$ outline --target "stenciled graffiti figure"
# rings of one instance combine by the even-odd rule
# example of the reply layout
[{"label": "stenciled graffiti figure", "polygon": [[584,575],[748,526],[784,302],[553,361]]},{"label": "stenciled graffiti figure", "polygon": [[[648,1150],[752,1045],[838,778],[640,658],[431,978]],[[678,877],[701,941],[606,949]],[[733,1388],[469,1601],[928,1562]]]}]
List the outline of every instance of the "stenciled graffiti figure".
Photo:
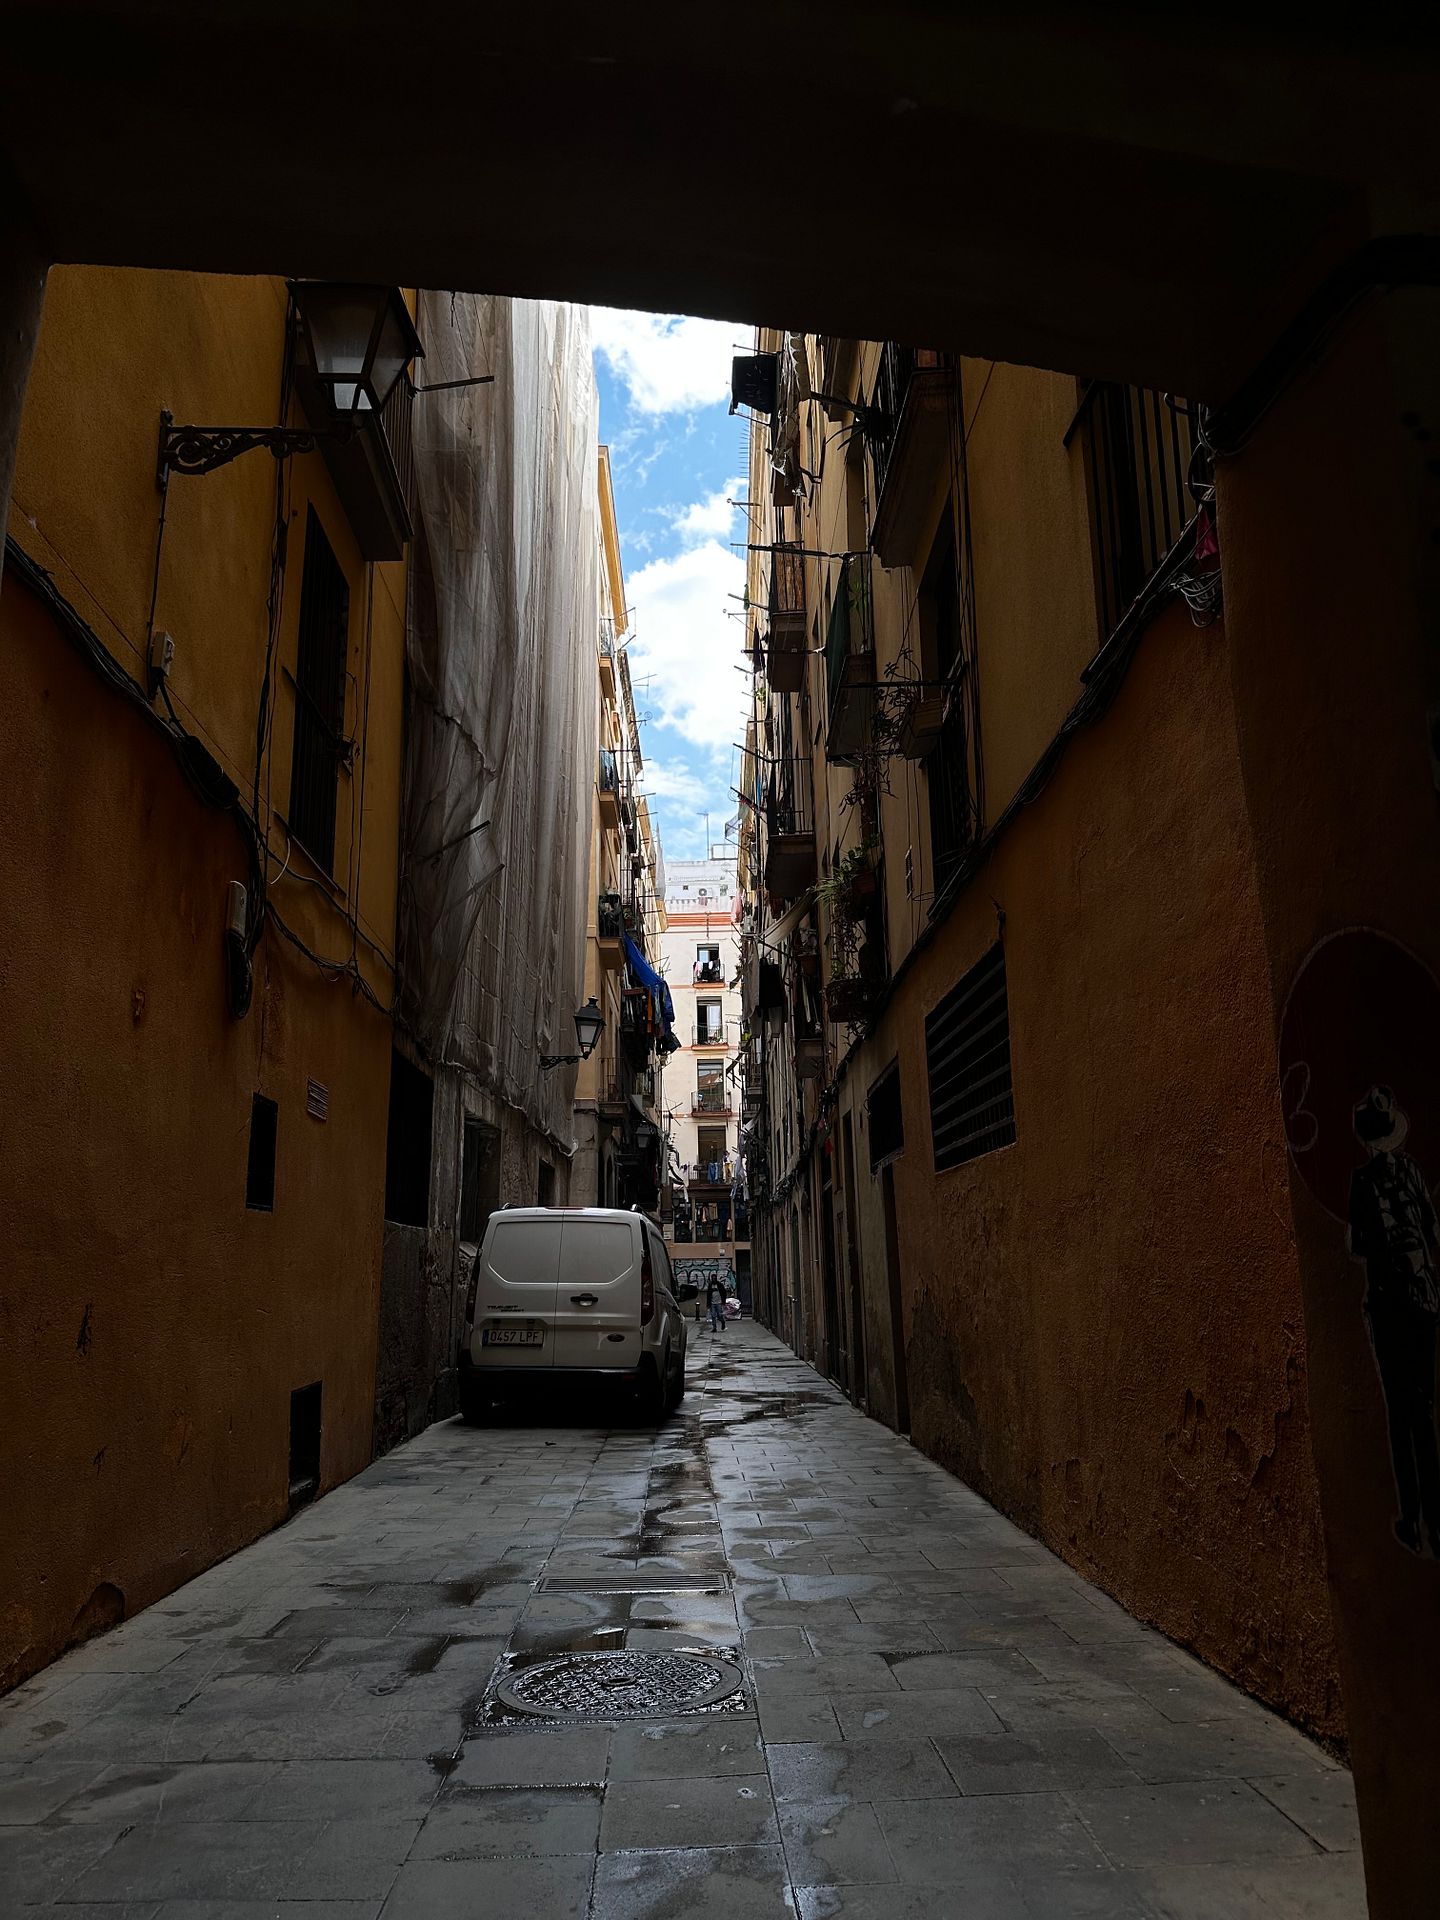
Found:
[{"label": "stenciled graffiti figure", "polygon": [[1364,1311],[1386,1406],[1393,1471],[1399,1510],[1394,1529],[1397,1539],[1412,1552],[1440,1556],[1440,1451],[1435,1414],[1437,1336],[1440,1332],[1440,1276],[1437,1272],[1438,1219],[1423,1176],[1413,1159],[1401,1151],[1409,1126],[1389,1087],[1376,1086],[1353,1109],[1353,1128],[1368,1157],[1352,1174],[1349,1203],[1349,1250],[1366,1268]]}]

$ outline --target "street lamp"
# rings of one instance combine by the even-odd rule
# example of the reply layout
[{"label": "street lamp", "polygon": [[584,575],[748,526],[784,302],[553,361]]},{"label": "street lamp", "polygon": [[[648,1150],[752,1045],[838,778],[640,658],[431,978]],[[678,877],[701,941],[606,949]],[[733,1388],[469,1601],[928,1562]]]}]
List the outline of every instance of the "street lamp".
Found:
[{"label": "street lamp", "polygon": [[287,283],[304,331],[316,380],[326,389],[337,417],[352,423],[367,413],[380,414],[410,361],[422,352],[418,334],[397,288],[317,281],[292,281]]},{"label": "street lamp", "polygon": [[589,1058],[598,1044],[604,1032],[604,1015],[593,995],[573,1016],[579,1053],[540,1056],[540,1066],[545,1072],[561,1064],[577,1064]]},{"label": "street lamp", "polygon": [[313,451],[323,442],[349,440],[366,419],[378,418],[410,362],[424,351],[397,287],[293,280],[288,285],[314,380],[324,390],[331,419],[309,428],[176,426],[169,411],[162,412],[157,477],[163,491],[171,472],[193,475],[208,473],[256,447],[266,447],[277,459]]}]

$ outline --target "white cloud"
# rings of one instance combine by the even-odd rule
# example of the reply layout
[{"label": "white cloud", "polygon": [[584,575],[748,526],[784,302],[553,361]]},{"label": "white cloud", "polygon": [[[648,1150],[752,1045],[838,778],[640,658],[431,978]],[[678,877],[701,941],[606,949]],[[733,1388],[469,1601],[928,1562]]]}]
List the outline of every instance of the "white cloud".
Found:
[{"label": "white cloud", "polygon": [[643,771],[642,790],[652,798],[676,804],[693,815],[702,812],[711,796],[714,783],[708,780],[695,768],[680,760],[668,761],[646,757]]},{"label": "white cloud", "polygon": [[593,345],[627,389],[633,407],[648,414],[691,412],[728,398],[731,364],[737,342],[744,340],[749,328],[736,323],[595,307],[590,309]]},{"label": "white cloud", "polygon": [[[629,659],[638,702],[650,710],[656,722],[676,728],[692,746],[725,753],[742,737],[748,708],[748,681],[744,672],[744,624],[739,618],[746,571],[744,557],[713,538],[674,555],[649,562],[629,576],[628,589],[634,634]],[[651,681],[642,694],[639,682]]]},{"label": "white cloud", "polygon": [[745,483],[742,479],[736,478],[726,482],[722,487],[702,501],[692,503],[673,513],[673,524],[676,532],[687,545],[711,541],[725,541],[731,537],[738,511],[729,501],[742,493]]}]

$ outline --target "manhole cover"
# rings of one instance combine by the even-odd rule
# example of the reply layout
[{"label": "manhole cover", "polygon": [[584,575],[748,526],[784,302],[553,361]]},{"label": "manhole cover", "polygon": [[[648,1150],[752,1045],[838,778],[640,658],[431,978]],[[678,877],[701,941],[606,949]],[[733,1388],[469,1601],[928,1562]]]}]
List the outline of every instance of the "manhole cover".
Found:
[{"label": "manhole cover", "polygon": [[510,1708],[528,1714],[560,1718],[647,1718],[705,1710],[734,1695],[743,1683],[740,1671],[727,1660],[698,1654],[619,1651],[571,1654],[539,1662],[507,1676],[496,1688],[496,1697]]}]

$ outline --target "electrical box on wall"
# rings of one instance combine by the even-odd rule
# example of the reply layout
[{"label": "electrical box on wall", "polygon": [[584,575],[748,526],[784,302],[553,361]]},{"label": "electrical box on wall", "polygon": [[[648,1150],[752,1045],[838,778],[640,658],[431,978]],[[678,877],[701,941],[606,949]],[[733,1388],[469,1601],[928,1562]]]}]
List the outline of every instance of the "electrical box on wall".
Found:
[{"label": "electrical box on wall", "polygon": [[173,638],[166,630],[154,630],[150,637],[148,664],[148,682],[150,697],[155,698],[164,682],[168,680],[173,662],[175,650]]}]

